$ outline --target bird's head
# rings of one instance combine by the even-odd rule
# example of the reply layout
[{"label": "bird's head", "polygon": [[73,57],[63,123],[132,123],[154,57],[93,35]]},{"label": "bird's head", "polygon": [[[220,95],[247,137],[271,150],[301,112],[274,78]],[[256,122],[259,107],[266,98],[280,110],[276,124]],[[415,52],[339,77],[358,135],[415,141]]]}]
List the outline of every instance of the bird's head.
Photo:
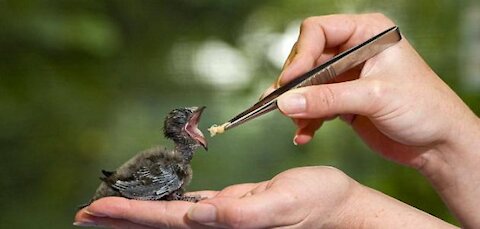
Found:
[{"label": "bird's head", "polygon": [[167,116],[164,123],[164,133],[165,137],[173,140],[177,146],[185,147],[194,148],[201,146],[206,150],[208,149],[206,140],[202,132],[198,128],[198,124],[202,113],[205,108],[204,106],[202,107],[196,107],[178,108],[171,111]]}]

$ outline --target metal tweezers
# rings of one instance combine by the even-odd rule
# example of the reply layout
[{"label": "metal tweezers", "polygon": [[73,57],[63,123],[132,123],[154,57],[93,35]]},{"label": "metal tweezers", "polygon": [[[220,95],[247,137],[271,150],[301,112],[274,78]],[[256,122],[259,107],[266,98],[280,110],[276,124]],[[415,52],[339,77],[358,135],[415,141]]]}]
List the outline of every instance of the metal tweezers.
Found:
[{"label": "metal tweezers", "polygon": [[227,130],[237,126],[271,111],[277,109],[277,98],[284,93],[292,89],[308,86],[329,83],[337,76],[347,71],[371,58],[377,54],[401,40],[401,35],[398,27],[394,26],[374,36],[366,41],[343,52],[335,56],[331,59],[323,64],[296,78],[283,86],[280,87],[243,112],[233,118],[225,124],[224,129]]}]

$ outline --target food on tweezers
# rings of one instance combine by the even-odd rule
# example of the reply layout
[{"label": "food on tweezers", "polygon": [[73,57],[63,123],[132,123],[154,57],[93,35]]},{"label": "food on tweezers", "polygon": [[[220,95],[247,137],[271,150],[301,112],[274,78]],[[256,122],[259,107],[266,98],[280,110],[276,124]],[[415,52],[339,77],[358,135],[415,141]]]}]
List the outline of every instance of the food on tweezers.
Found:
[{"label": "food on tweezers", "polygon": [[215,136],[216,134],[220,134],[224,132],[225,132],[225,127],[230,123],[227,123],[229,122],[225,123],[221,125],[220,126],[215,124],[211,126],[208,130],[210,133],[211,137]]}]

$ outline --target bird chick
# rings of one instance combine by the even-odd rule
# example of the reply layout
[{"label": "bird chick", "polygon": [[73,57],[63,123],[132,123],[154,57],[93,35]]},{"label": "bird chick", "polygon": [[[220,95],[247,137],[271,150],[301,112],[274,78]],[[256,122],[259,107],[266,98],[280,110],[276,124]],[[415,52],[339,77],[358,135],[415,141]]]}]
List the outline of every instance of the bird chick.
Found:
[{"label": "bird chick", "polygon": [[196,149],[202,147],[207,150],[207,143],[203,134],[198,128],[198,124],[202,113],[205,107],[191,107],[189,108],[180,108],[172,110],[167,116],[164,123],[164,133],[165,137],[172,140],[175,146],[173,150],[168,150],[163,147],[157,147],[141,152],[129,160],[114,171],[109,171],[101,170],[104,176],[100,178],[102,182],[89,202],[81,207],[87,206],[94,201],[103,197],[110,196],[122,196],[130,199],[145,200],[180,200],[196,202],[202,198],[198,196],[184,196],[185,188],[191,180],[192,176],[192,171],[190,162]]}]

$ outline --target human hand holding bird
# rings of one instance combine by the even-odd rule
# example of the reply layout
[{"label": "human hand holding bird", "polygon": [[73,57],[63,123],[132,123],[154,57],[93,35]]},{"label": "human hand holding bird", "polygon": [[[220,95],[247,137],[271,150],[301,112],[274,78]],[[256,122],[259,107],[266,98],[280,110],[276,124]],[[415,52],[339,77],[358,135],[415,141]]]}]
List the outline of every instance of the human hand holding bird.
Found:
[{"label": "human hand holding bird", "polygon": [[[358,225],[356,220],[363,219],[370,224],[370,219],[386,217],[394,220],[382,224],[387,228],[395,227],[396,223],[400,223],[406,227],[415,227],[419,219],[428,222],[427,228],[441,228],[446,225],[440,220],[417,209],[358,183],[339,170],[332,167],[316,166],[290,169],[279,174],[270,180],[257,183],[248,183],[229,186],[220,191],[203,191],[188,194],[208,197],[197,203],[182,201],[141,201],[115,197],[107,197],[92,203],[89,207],[78,212],[75,218],[76,222],[81,222],[85,225],[113,228],[145,229],[162,228],[267,228],[279,227],[300,228],[321,228],[325,227],[338,228],[354,228]],[[400,212],[409,218],[397,216]]]}]

